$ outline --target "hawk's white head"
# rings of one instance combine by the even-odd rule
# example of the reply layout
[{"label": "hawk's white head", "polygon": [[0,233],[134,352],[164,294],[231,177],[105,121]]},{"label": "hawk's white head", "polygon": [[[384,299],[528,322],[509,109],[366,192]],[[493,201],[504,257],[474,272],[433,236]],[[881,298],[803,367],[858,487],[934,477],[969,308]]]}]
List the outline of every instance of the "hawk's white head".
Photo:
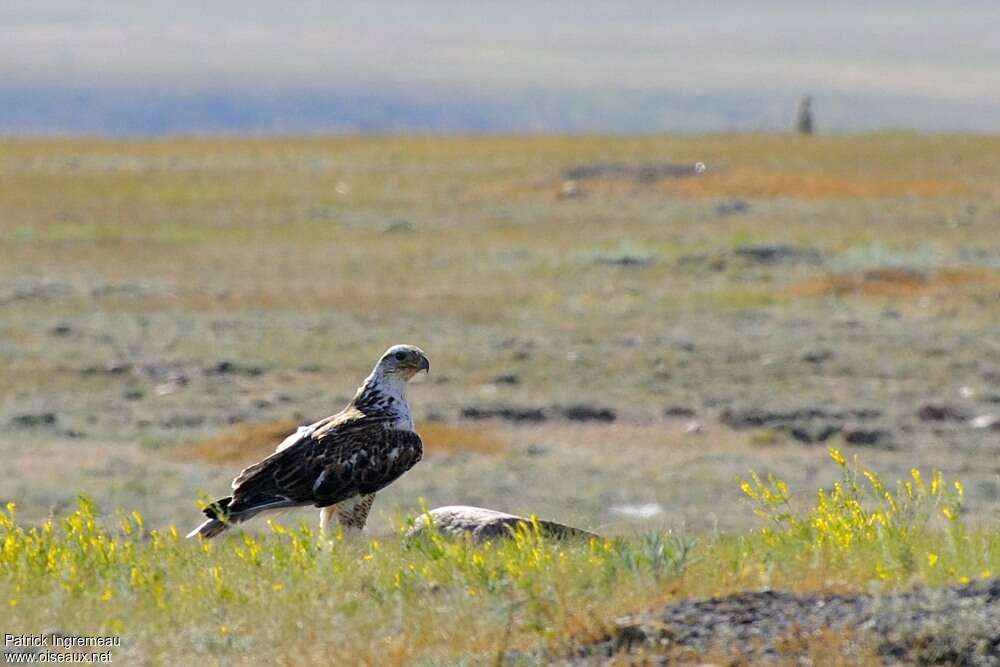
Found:
[{"label": "hawk's white head", "polygon": [[413,422],[406,397],[406,382],[421,371],[429,371],[429,360],[423,351],[413,345],[394,345],[385,352],[354,398],[353,403],[360,408],[367,410],[374,410],[386,413],[392,416],[389,426],[393,428],[413,430]]},{"label": "hawk's white head", "polygon": [[421,371],[429,372],[430,365],[427,357],[421,349],[413,345],[399,344],[391,347],[382,355],[375,367],[373,374],[387,379],[407,381]]}]

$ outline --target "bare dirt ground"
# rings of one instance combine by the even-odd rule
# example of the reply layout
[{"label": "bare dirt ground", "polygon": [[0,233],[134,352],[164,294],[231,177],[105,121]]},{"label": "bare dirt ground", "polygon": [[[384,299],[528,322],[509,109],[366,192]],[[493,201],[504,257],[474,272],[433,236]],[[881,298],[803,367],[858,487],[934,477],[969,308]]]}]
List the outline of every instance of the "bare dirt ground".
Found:
[{"label": "bare dirt ground", "polygon": [[722,137],[586,139],[357,139],[257,141],[5,141],[0,152],[0,445],[8,473],[0,481],[0,501],[16,500],[28,519],[58,511],[84,492],[105,508],[140,508],[153,522],[187,524],[197,520],[196,497],[223,491],[240,466],[267,451],[285,430],[340,409],[383,348],[400,340],[421,345],[432,358],[433,375],[411,389],[411,403],[428,436],[428,458],[378,500],[373,532],[426,504],[467,504],[540,515],[611,535],[668,527],[704,531],[746,528],[755,522],[734,481],[750,469],[778,475],[802,491],[828,483],[827,445],[858,455],[890,480],[906,476],[910,467],[938,468],[967,485],[966,512],[975,523],[1000,515],[1000,329],[1000,144],[995,138],[882,135],[845,138]]}]

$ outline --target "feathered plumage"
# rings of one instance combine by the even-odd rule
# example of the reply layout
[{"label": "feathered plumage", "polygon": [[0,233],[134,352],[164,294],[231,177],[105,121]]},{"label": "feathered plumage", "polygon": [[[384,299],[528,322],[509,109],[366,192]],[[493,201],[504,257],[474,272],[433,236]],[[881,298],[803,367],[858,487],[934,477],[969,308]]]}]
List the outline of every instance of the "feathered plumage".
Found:
[{"label": "feathered plumage", "polygon": [[363,528],[376,493],[390,484],[415,465],[422,458],[422,441],[414,429],[405,392],[406,382],[418,372],[430,370],[427,357],[418,347],[399,344],[390,348],[381,358],[349,404],[339,413],[297,431],[280,444],[275,453],[243,470],[232,482],[233,495],[217,500],[203,510],[208,519],[187,536],[214,537],[234,524],[243,522],[263,512],[306,506],[323,508],[321,528],[334,514],[346,528]]}]

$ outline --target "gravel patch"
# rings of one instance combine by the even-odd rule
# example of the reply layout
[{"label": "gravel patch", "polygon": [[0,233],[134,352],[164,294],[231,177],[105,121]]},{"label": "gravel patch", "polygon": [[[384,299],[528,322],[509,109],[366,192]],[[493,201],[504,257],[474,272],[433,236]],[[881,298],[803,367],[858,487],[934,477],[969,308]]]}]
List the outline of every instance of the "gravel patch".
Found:
[{"label": "gravel patch", "polygon": [[675,657],[692,653],[742,657],[756,661],[785,661],[803,650],[804,640],[822,640],[823,633],[833,631],[856,639],[844,647],[856,658],[876,656],[890,663],[989,666],[1000,665],[1000,578],[942,589],[921,589],[884,595],[798,594],[772,591],[746,592],[712,599],[679,601],[655,610],[619,619],[607,637],[576,649],[572,655],[561,660],[562,664],[594,665],[631,655]]}]

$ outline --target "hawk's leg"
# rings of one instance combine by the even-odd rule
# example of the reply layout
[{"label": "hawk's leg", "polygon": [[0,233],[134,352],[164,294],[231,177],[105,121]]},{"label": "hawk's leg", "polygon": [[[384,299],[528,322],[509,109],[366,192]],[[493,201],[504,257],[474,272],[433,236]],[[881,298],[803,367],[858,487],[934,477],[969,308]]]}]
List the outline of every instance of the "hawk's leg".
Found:
[{"label": "hawk's leg", "polygon": [[362,531],[375,498],[375,494],[362,495],[337,504],[322,508],[320,515],[320,531],[325,534],[331,526],[334,516],[338,521],[346,533],[348,534]]},{"label": "hawk's leg", "polygon": [[373,493],[356,497],[338,505],[337,510],[337,517],[339,522],[346,532],[350,533],[355,531],[359,532],[364,529],[367,519],[375,498],[375,494]]},{"label": "hawk's leg", "polygon": [[337,505],[333,505],[327,507],[321,508],[320,513],[319,528],[321,534],[326,535],[333,518],[337,507]]}]

